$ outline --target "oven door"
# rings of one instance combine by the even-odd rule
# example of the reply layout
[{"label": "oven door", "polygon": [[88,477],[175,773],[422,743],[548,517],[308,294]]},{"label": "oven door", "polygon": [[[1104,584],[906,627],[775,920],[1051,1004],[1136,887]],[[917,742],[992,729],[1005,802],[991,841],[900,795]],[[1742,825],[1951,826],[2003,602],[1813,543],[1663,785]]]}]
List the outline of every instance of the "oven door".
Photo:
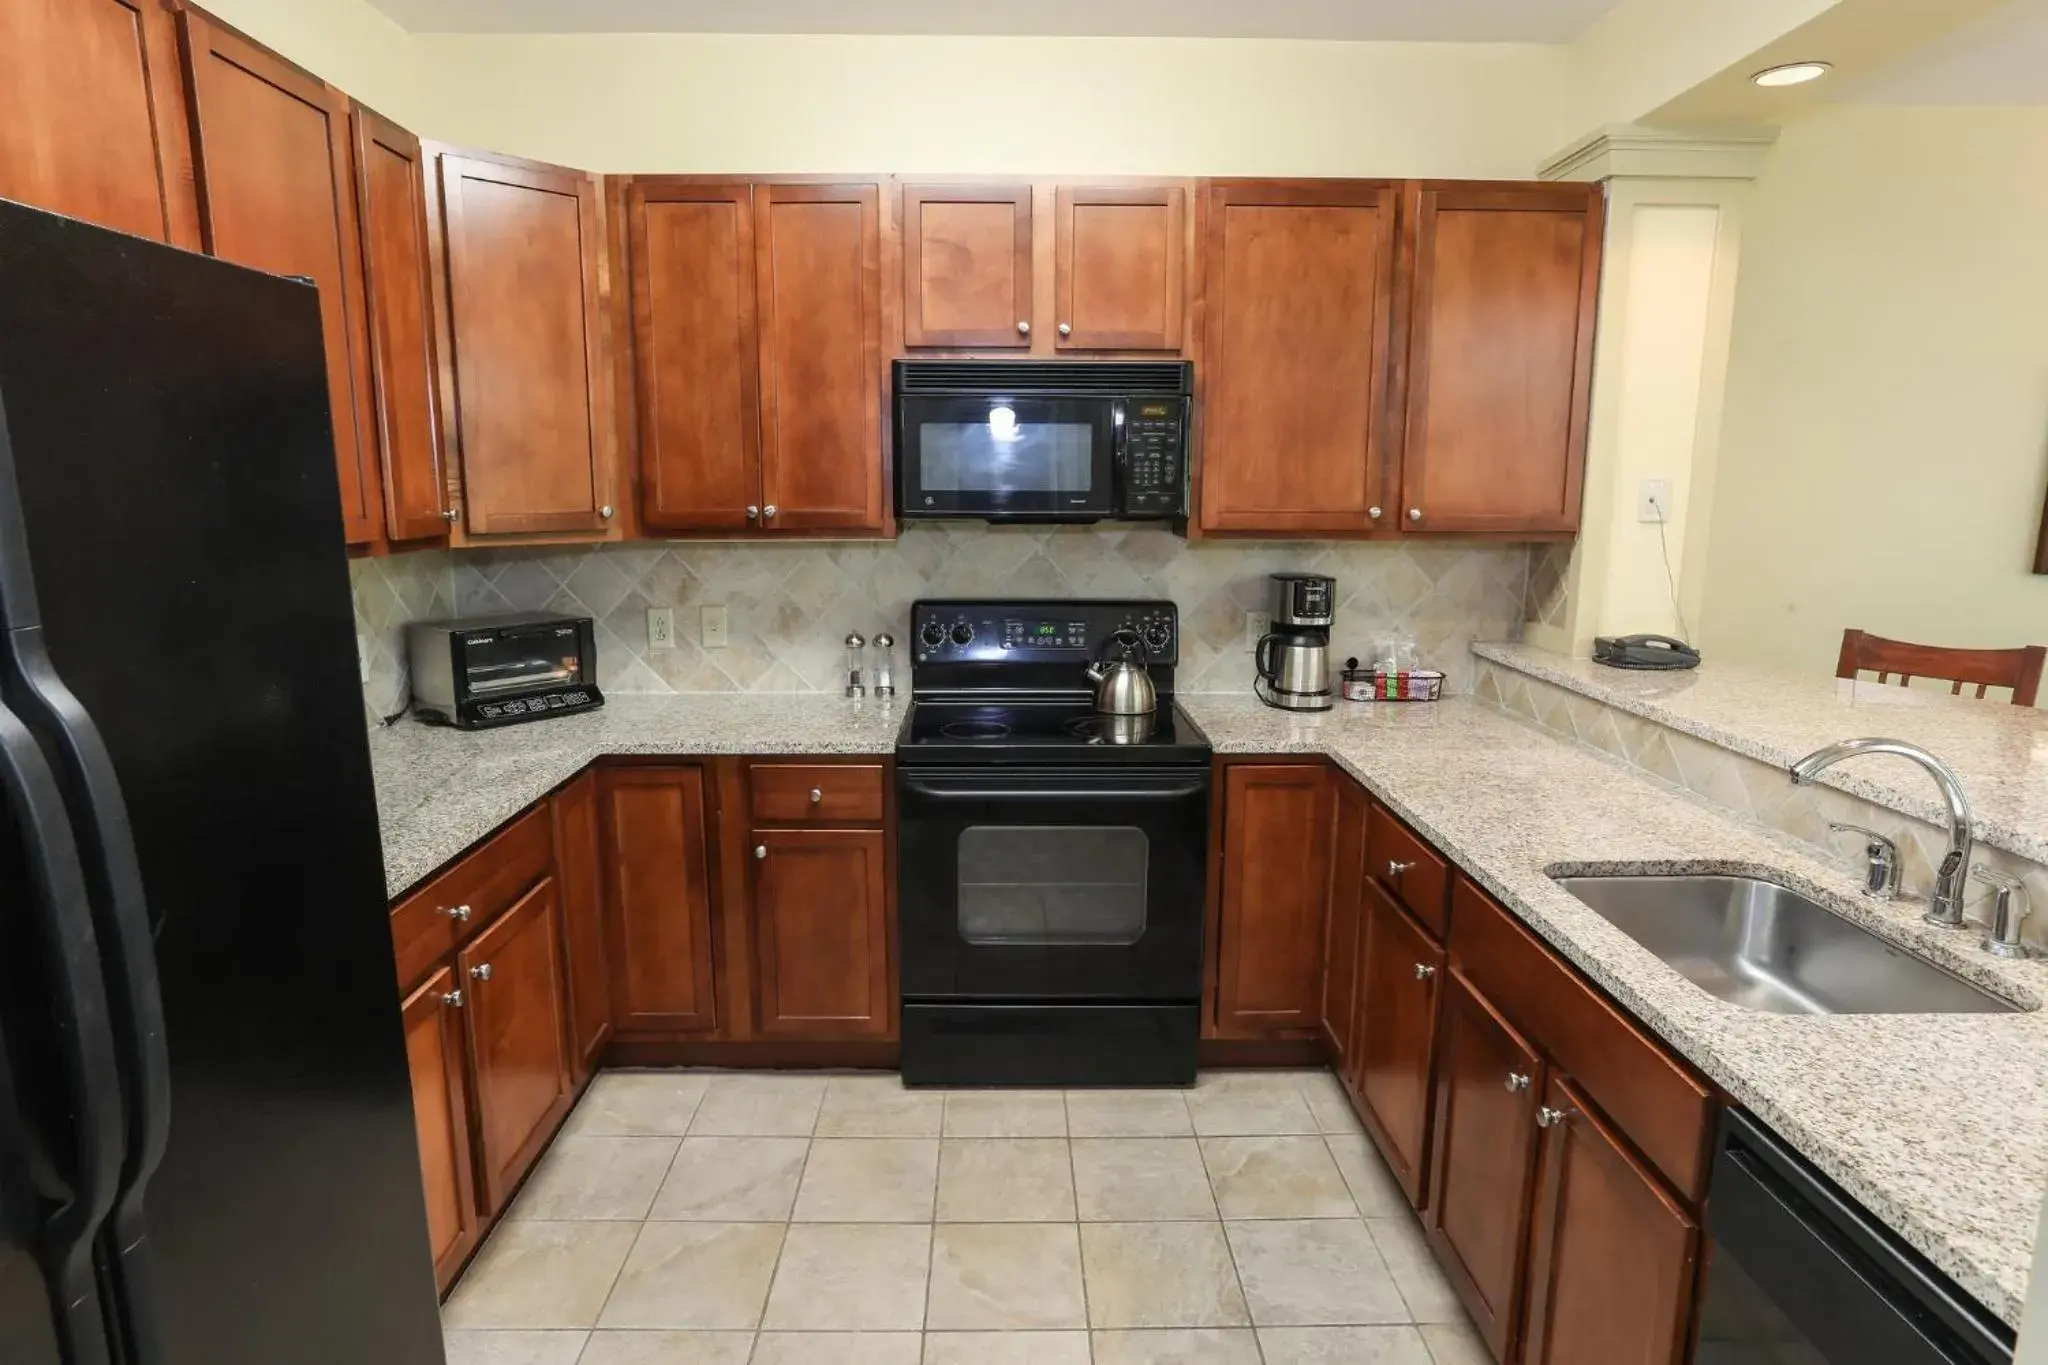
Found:
[{"label": "oven door", "polygon": [[1207,768],[1023,768],[937,771],[899,768],[899,917],[905,1001],[1072,1002],[1196,1002],[1200,998],[1209,781]]},{"label": "oven door", "polygon": [[1115,513],[1115,461],[1118,433],[1114,400],[1104,398],[946,394],[900,396],[897,401],[900,517],[972,517],[993,519],[1093,521]]}]

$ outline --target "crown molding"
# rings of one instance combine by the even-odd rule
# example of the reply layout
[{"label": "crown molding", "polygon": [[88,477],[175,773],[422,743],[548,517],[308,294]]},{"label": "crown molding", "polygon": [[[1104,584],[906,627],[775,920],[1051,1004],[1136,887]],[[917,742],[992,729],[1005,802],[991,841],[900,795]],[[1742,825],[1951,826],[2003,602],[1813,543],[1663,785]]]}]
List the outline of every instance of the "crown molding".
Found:
[{"label": "crown molding", "polygon": [[1693,128],[1669,128],[1638,124],[1607,124],[1563,150],[1540,169],[1540,178],[1547,181],[1593,182],[1624,178],[1753,180],[1760,172],[1779,131],[1776,127],[1735,125]]}]

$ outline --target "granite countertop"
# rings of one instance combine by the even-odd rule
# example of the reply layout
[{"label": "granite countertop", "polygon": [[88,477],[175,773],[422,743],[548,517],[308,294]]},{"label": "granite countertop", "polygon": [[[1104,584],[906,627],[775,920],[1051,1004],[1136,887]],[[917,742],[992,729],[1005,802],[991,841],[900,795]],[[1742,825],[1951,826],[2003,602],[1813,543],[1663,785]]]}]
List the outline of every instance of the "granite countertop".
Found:
[{"label": "granite countertop", "polygon": [[[1519,644],[1478,644],[1472,648],[1478,656],[1767,763],[1786,767],[1815,749],[1851,737],[1880,736],[1906,740],[1928,749],[1956,771],[1972,804],[1978,839],[2032,860],[2048,862],[2048,711],[1931,690],[1775,671],[1707,660],[1696,670],[1630,673]],[[1845,761],[1822,774],[1819,780],[1892,809],[1946,827],[1946,808],[1929,776],[1894,757],[1865,757]]]},{"label": "granite countertop", "polygon": [[[2048,963],[2001,964],[1976,950],[1975,940],[1922,927],[1915,904],[1880,905],[1857,897],[1855,877],[1795,844],[1466,698],[1430,705],[1350,705],[1319,716],[1275,712],[1244,696],[1182,695],[1178,701],[1221,753],[1329,755],[1650,1028],[2007,1322],[2017,1325],[2028,1281],[2042,1191],[2048,1187],[2048,1014],[1794,1017],[1752,1012],[1707,995],[1553,883],[1560,871],[1764,870],[1845,915],[2036,1011],[2048,998]],[[891,751],[902,708],[810,697],[617,697],[599,714],[475,734],[404,724],[373,736],[391,893],[406,889],[601,754],[811,753],[880,754]]]}]

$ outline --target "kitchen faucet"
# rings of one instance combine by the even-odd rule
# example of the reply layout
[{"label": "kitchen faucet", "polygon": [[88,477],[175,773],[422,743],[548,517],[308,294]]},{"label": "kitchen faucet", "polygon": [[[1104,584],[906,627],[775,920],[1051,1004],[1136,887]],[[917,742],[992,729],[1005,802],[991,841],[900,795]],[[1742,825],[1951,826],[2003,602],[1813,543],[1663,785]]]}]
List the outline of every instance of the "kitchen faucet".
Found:
[{"label": "kitchen faucet", "polygon": [[1824,747],[1795,762],[1789,770],[1794,785],[1809,785],[1823,771],[1843,759],[1868,754],[1885,754],[1909,759],[1921,766],[1936,781],[1947,804],[1949,820],[1949,846],[1939,866],[1925,922],[1952,929],[1963,925],[1963,900],[1974,844],[1972,810],[1957,775],[1936,756],[1909,742],[1883,738],[1857,738]]}]

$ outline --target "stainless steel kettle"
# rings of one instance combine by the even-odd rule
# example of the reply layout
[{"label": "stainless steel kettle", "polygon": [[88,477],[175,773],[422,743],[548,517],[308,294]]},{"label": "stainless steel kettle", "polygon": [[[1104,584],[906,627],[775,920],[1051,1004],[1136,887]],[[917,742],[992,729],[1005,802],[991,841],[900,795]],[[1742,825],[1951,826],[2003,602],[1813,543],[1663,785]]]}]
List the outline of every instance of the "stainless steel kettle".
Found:
[{"label": "stainless steel kettle", "polygon": [[[1147,670],[1148,658],[1143,640],[1134,630],[1122,629],[1112,633],[1103,643],[1099,657],[1087,667],[1086,676],[1096,685],[1095,708],[1098,713],[1119,716],[1151,715],[1157,708],[1156,687]],[[1111,654],[1121,655],[1112,661]]]}]

